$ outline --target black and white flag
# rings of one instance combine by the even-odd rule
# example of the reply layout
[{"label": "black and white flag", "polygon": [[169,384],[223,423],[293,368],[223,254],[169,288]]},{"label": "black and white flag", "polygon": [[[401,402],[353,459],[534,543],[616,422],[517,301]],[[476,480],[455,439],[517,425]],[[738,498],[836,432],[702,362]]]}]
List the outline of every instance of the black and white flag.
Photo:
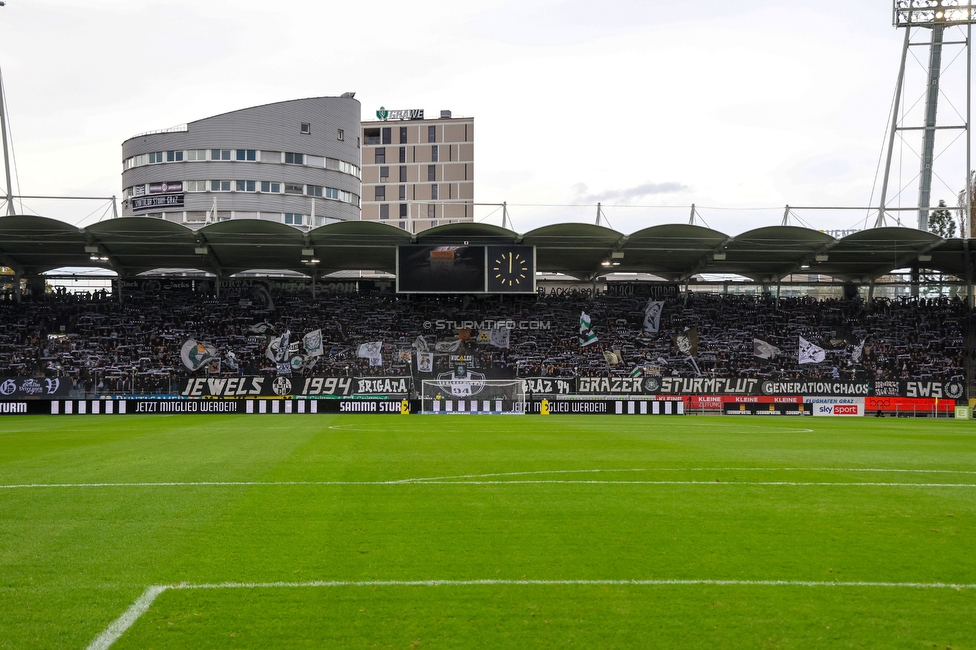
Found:
[{"label": "black and white flag", "polygon": [[825,360],[825,350],[822,348],[808,341],[801,336],[799,340],[798,364],[819,363]]},{"label": "black and white flag", "polygon": [[753,338],[754,356],[764,359],[775,359],[781,354],[781,350],[777,347],[765,341]]},{"label": "black and white flag", "polygon": [[645,318],[644,317],[643,331],[646,333],[659,333],[660,319],[663,309],[664,301],[656,301],[650,298],[644,310]]}]

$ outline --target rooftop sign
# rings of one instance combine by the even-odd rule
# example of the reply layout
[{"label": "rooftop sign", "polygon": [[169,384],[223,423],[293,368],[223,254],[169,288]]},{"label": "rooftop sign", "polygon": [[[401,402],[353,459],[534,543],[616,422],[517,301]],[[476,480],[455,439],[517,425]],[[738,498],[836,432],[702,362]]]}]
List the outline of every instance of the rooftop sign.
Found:
[{"label": "rooftop sign", "polygon": [[424,109],[389,110],[382,107],[376,111],[377,118],[384,121],[389,120],[424,120]]}]

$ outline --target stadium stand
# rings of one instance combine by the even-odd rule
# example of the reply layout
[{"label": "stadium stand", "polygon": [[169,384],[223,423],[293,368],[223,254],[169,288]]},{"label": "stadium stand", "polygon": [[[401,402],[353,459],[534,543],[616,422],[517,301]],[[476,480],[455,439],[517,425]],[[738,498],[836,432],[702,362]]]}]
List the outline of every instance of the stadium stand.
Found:
[{"label": "stadium stand", "polygon": [[[862,301],[688,293],[665,299],[657,334],[642,332],[646,299],[573,291],[558,296],[402,296],[380,293],[274,296],[274,308],[257,306],[236,296],[217,297],[193,292],[174,292],[165,296],[128,292],[122,305],[105,292],[92,294],[58,293],[1,301],[0,377],[70,377],[76,390],[88,394],[173,393],[181,380],[192,375],[275,375],[279,368],[265,353],[271,335],[291,330],[293,343],[312,330],[322,329],[324,353],[293,374],[355,377],[402,376],[411,375],[419,336],[432,351],[438,341],[457,344],[452,354],[495,376],[552,377],[631,376],[639,375],[748,377],[779,380],[803,377],[839,380],[963,379],[970,358],[964,337],[967,314],[966,304],[953,298],[876,300],[869,306]],[[191,372],[180,360],[180,346],[188,338],[209,342],[219,350],[222,364]],[[530,324],[512,330],[508,348],[491,346],[476,328],[454,326],[483,323],[488,319]],[[801,336],[825,351],[823,362],[799,364],[797,340]],[[580,312],[589,314],[598,342],[581,348],[578,337]],[[356,354],[360,344],[382,341],[382,366]],[[674,337],[689,330],[697,333],[697,351],[678,351]],[[754,353],[756,339],[780,350],[774,358],[761,358]],[[452,362],[450,354],[440,354],[438,363],[447,369]]]}]

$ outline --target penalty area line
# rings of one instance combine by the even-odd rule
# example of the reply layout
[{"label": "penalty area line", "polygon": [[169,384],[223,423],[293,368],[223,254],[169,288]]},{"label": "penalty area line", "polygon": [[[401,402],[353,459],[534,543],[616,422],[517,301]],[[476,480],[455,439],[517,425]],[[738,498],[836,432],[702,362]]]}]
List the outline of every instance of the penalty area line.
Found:
[{"label": "penalty area line", "polygon": [[116,641],[147,611],[158,596],[169,588],[166,586],[157,585],[148,587],[142,594],[120,617],[114,621],[88,646],[86,650],[106,650]]},{"label": "penalty area line", "polygon": [[566,579],[560,580],[504,579],[440,580],[426,580],[317,581],[301,582],[276,582],[260,583],[238,582],[190,584],[186,583],[150,586],[119,618],[113,621],[85,650],[107,650],[148,611],[158,596],[168,590],[271,589],[294,588],[375,587],[457,587],[480,586],[718,586],[872,588],[891,589],[950,589],[958,591],[976,589],[976,584],[931,582],[837,581],[703,579]]}]

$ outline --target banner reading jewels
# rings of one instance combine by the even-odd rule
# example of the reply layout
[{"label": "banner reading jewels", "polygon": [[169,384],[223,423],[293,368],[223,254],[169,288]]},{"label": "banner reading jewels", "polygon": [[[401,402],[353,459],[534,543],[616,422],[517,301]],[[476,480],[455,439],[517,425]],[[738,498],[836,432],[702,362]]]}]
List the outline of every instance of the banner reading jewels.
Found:
[{"label": "banner reading jewels", "polygon": [[224,398],[290,396],[311,397],[346,397],[358,395],[376,395],[407,396],[412,386],[411,377],[366,377],[362,378],[340,377],[316,377],[300,378],[253,376],[227,378],[205,377],[184,379],[180,387],[179,396],[191,398]]}]

